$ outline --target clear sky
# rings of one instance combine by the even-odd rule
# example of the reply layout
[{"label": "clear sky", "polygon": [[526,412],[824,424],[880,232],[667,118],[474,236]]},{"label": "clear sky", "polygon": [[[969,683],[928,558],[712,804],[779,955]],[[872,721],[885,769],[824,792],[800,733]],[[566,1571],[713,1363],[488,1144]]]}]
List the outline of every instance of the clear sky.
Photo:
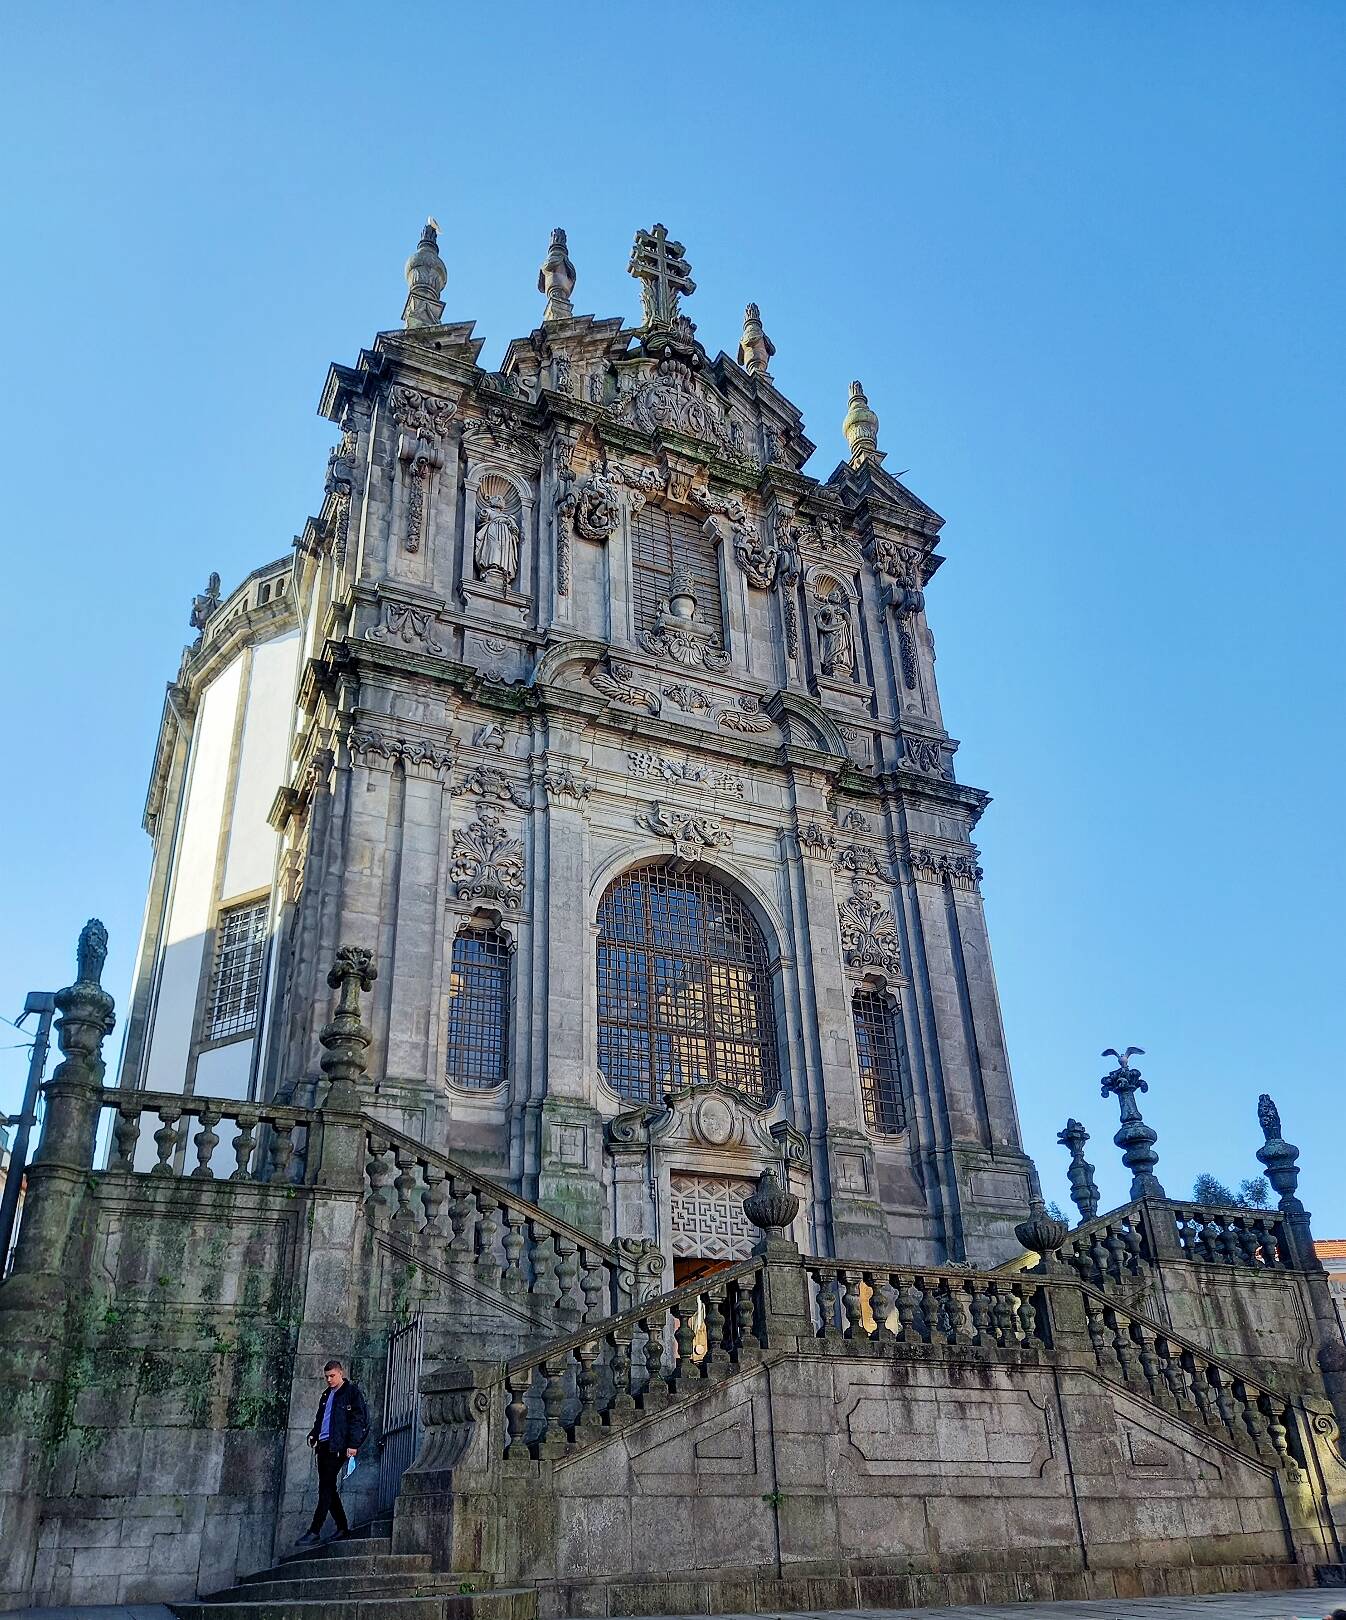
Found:
[{"label": "clear sky", "polygon": [[[0,303],[4,324],[1,648],[7,790],[0,795],[0,1013],[16,1014],[27,989],[68,983],[79,925],[98,913],[111,931],[108,986],[125,1008],[150,853],[139,821],[165,682],[175,674],[193,591],[282,555],[319,500],[332,428],[314,415],[325,368],[399,321],[405,260],[428,213],[440,219],[448,319],[476,318],[488,366],[541,318],[535,277],[553,224],[568,228],[578,311],[636,317],[638,290],[624,272],[633,230],[661,220],[686,244],[699,290],[688,306],[709,349],[734,349],[746,299],[760,303],[779,385],[802,407],[824,479],[840,458],[847,381],[865,381],[891,467],[945,516],[945,566],[928,595],[948,727],[961,740],[959,775],[996,796],[981,826],[986,902],[1027,1144],[1042,1164],[1047,1195],[1066,1202],[1059,1128],[1072,1113],[1090,1128],[1106,1207],[1125,1197],[1100,1049],[1139,1044],[1167,1188],[1184,1196],[1203,1169],[1233,1183],[1257,1170],[1257,1094],[1269,1089],[1303,1152],[1303,1192],[1320,1236],[1346,1236],[1342,1148],[1343,328],[1346,6],[1327,3],[707,4],[88,4],[10,0],[0,20]],[[24,1053],[0,1050],[0,1109],[16,1107]]]}]

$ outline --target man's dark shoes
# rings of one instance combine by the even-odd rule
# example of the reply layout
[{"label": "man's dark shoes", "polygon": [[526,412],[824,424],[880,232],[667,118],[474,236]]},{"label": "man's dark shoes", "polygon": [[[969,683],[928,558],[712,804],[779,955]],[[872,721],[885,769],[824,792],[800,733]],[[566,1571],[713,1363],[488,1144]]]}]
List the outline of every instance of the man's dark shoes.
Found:
[{"label": "man's dark shoes", "polygon": [[309,1530],[300,1536],[295,1543],[295,1547],[305,1547],[317,1545],[321,1538],[316,1532]]}]

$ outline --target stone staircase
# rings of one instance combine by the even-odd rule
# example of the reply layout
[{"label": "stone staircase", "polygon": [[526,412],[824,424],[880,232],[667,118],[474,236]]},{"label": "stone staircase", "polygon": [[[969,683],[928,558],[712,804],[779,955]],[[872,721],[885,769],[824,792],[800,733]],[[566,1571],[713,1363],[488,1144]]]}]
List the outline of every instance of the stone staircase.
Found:
[{"label": "stone staircase", "polygon": [[354,1532],[353,1538],[295,1552],[268,1569],[252,1573],[228,1589],[194,1601],[170,1605],[180,1620],[304,1620],[308,1615],[323,1620],[536,1620],[538,1595],[532,1588],[492,1589],[489,1578],[479,1573],[432,1572],[430,1554],[396,1554],[391,1551],[390,1527],[385,1521]]}]

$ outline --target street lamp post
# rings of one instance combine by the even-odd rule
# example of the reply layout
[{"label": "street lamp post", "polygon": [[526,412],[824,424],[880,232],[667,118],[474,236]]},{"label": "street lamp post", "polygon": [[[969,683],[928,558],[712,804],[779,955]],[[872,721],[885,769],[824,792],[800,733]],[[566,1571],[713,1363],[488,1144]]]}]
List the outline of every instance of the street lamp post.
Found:
[{"label": "street lamp post", "polygon": [[30,1135],[36,1120],[37,1097],[45,1067],[55,1007],[55,993],[34,991],[28,994],[19,1025],[30,1015],[37,1014],[38,1022],[31,1054],[21,1113],[12,1121],[17,1127],[4,1187],[0,1197],[0,1281],[7,1272],[17,1219],[20,1190],[27,1161]]}]

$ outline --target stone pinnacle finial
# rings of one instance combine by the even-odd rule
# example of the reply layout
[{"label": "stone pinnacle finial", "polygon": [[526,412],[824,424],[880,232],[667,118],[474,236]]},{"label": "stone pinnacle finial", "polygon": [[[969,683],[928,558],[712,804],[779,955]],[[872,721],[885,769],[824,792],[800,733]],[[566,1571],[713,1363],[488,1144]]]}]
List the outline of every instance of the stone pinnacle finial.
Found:
[{"label": "stone pinnacle finial", "polygon": [[772,380],[768,367],[769,360],[776,352],[774,345],[765,333],[762,325],[759,307],[755,302],[746,305],[742,335],[738,350],[738,361],[751,376],[759,376],[768,381]]},{"label": "stone pinnacle finial", "polygon": [[549,250],[538,275],[538,290],[546,295],[547,301],[543,316],[543,324],[573,318],[572,296],[577,277],[574,265],[568,256],[566,230],[556,227],[551,234]]},{"label": "stone pinnacle finial", "polygon": [[408,329],[438,325],[442,320],[444,305],[439,296],[447,283],[447,270],[438,250],[437,239],[438,223],[430,217],[422,231],[417,249],[406,262],[405,273],[409,291],[403,314],[404,326]]},{"label": "stone pinnacle finial", "polygon": [[75,983],[55,994],[55,1006],[62,1016],[58,1026],[58,1040],[66,1060],[56,1071],[53,1080],[101,1086],[104,1068],[101,1056],[102,1042],[114,1026],[114,1001],[100,984],[109,946],[107,930],[100,920],[93,918],[86,923],[79,936],[77,947],[77,970]]},{"label": "stone pinnacle finial", "polygon": [[1255,1155],[1267,1171],[1267,1177],[1278,1196],[1279,1208],[1289,1214],[1300,1214],[1304,1207],[1296,1195],[1300,1172],[1298,1167],[1299,1149],[1283,1139],[1279,1113],[1269,1094],[1261,1094],[1258,1107],[1259,1123],[1264,1133],[1264,1144]]},{"label": "stone pinnacle finial", "polygon": [[1158,1134],[1145,1124],[1135,1100],[1135,1092],[1148,1092],[1148,1084],[1130,1063],[1131,1056],[1144,1055],[1144,1049],[1129,1046],[1123,1050],[1113,1048],[1105,1049],[1102,1055],[1116,1057],[1119,1065],[1101,1080],[1102,1096],[1116,1095],[1119,1101],[1121,1124],[1114,1138],[1114,1144],[1123,1149],[1123,1162],[1132,1172],[1131,1199],[1166,1198],[1167,1194],[1152,1171],[1159,1157],[1153,1148]]},{"label": "stone pinnacle finial", "polygon": [[338,1003],[331,1020],[318,1037],[325,1050],[320,1066],[330,1082],[322,1107],[336,1112],[359,1113],[361,1105],[359,1083],[365,1075],[365,1052],[373,1038],[360,1018],[359,992],[371,990],[377,975],[371,950],[347,945],[339,949],[327,979],[329,987],[339,990]]},{"label": "stone pinnacle finial", "polygon": [[1078,1210],[1083,1221],[1090,1221],[1097,1215],[1100,1199],[1099,1189],[1094,1178],[1095,1167],[1084,1158],[1083,1149],[1090,1135],[1080,1121],[1070,1118],[1056,1140],[1070,1151],[1071,1159],[1067,1172],[1071,1190],[1070,1195]]},{"label": "stone pinnacle finial", "polygon": [[213,572],[209,575],[205,590],[194,596],[190,619],[190,627],[202,634],[209,620],[218,609],[221,603],[221,577],[218,572]]},{"label": "stone pinnacle finial", "polygon": [[857,467],[868,461],[881,462],[885,453],[878,451],[878,436],[879,419],[871,407],[860,381],[851,381],[848,405],[843,422],[843,430],[851,450],[850,462]]}]

